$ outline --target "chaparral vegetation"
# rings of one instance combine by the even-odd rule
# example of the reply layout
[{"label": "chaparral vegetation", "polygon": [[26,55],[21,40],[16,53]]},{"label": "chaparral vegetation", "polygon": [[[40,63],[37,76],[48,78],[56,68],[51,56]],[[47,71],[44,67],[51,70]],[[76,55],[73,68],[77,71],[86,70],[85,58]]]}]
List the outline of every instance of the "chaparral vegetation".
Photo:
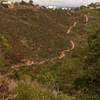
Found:
[{"label": "chaparral vegetation", "polygon": [[15,3],[10,6],[6,3],[1,2],[0,5],[0,100],[100,100],[100,9],[96,9],[96,5],[92,4],[87,7],[83,6],[79,8],[67,9],[60,9],[62,8],[54,9],[50,9],[45,7],[41,7],[37,5],[33,5],[33,2],[30,0],[29,4],[23,1],[19,3]]}]

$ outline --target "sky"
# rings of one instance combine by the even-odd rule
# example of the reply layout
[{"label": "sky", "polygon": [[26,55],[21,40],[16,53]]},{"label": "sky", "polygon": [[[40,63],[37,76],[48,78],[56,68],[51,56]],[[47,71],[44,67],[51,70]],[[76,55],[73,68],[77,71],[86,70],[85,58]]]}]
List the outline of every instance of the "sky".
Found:
[{"label": "sky", "polygon": [[71,5],[73,7],[83,5],[84,4],[85,5],[89,4],[93,2],[100,2],[100,0],[33,0],[35,4],[45,5],[46,6],[50,5],[54,5],[63,7],[68,6],[70,7]]}]

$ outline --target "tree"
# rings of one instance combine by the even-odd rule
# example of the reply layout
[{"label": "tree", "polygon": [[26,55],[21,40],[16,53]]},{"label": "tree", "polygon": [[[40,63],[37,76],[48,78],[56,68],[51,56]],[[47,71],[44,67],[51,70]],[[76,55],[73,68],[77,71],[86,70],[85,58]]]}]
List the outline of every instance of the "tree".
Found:
[{"label": "tree", "polygon": [[87,61],[91,63],[94,63],[100,59],[100,24],[97,22],[94,23],[96,24],[91,24],[88,29],[90,30],[87,31],[88,35],[88,46],[89,46],[88,50]]},{"label": "tree", "polygon": [[26,5],[27,3],[23,0],[19,3],[22,5]]},{"label": "tree", "polygon": [[33,0],[29,0],[29,4],[32,5],[33,5]]}]

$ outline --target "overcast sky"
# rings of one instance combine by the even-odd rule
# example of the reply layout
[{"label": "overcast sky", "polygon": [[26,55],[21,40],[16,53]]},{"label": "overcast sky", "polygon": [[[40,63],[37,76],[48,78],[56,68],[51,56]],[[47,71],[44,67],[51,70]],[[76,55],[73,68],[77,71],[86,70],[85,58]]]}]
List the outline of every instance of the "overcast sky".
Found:
[{"label": "overcast sky", "polygon": [[90,3],[93,2],[100,2],[100,0],[33,0],[34,2],[34,3],[42,5],[51,5],[64,6],[78,6],[84,4],[85,4],[85,5]]}]

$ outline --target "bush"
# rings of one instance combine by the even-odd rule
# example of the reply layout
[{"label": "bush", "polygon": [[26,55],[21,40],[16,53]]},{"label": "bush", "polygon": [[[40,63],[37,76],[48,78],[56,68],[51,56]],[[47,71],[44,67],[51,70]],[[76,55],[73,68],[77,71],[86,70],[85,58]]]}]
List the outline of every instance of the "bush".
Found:
[{"label": "bush", "polygon": [[17,87],[14,91],[15,94],[17,94],[16,100],[75,100],[74,97],[67,96],[62,94],[58,95],[59,94],[55,91],[48,90],[44,88],[40,88],[42,87],[36,82],[32,82],[29,80],[27,81],[23,80],[25,81],[21,81],[19,82]]},{"label": "bush", "polygon": [[38,76],[37,74],[37,80],[41,82],[46,84],[48,86],[52,88],[54,88],[56,83],[57,77],[55,73],[51,71],[47,72],[43,72],[45,71],[41,72]]}]

